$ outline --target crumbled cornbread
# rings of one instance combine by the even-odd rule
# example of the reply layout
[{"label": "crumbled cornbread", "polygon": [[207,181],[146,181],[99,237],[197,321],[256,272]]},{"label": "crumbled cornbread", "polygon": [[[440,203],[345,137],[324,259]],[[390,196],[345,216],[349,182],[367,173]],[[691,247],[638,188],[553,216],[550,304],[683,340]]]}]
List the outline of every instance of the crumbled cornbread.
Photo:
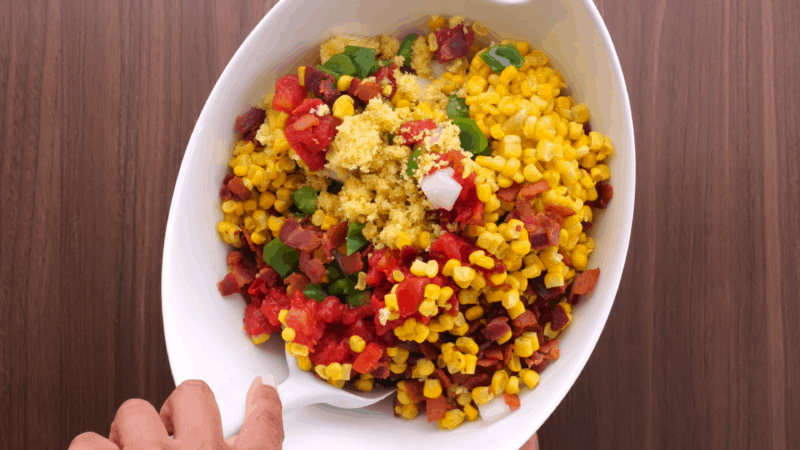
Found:
[{"label": "crumbled cornbread", "polygon": [[427,39],[421,35],[415,41],[412,48],[412,61],[410,62],[411,68],[416,71],[417,76],[424,78],[432,78],[433,73],[430,67],[431,57],[431,53],[429,49]]},{"label": "crumbled cornbread", "polygon": [[406,108],[398,108],[393,110],[390,104],[382,102],[377,96],[371,100],[362,114],[346,117],[343,122],[338,128],[339,131],[332,143],[327,156],[328,162],[327,166],[341,176],[348,171],[357,169],[368,174],[378,169],[386,162],[387,156],[380,151],[385,148],[384,136],[389,133],[397,133],[398,128],[410,118],[410,110]]},{"label": "crumbled cornbread", "polygon": [[393,59],[396,55],[400,45],[400,41],[396,37],[392,36],[384,35],[380,35],[378,36],[380,43],[379,52],[382,59]]},{"label": "crumbled cornbread", "polygon": [[333,55],[343,52],[348,45],[364,47],[378,50],[381,45],[380,39],[377,37],[358,37],[336,36],[320,45],[320,56],[322,64],[323,64]]}]

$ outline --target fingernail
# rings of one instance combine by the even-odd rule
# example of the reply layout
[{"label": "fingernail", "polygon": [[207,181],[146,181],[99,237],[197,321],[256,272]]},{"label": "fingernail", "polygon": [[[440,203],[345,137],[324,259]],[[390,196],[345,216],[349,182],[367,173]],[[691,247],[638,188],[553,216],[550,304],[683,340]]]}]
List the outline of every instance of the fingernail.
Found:
[{"label": "fingernail", "polygon": [[262,385],[266,385],[270,386],[275,387],[277,386],[274,378],[273,375],[269,374],[265,374],[261,376],[261,379]]}]

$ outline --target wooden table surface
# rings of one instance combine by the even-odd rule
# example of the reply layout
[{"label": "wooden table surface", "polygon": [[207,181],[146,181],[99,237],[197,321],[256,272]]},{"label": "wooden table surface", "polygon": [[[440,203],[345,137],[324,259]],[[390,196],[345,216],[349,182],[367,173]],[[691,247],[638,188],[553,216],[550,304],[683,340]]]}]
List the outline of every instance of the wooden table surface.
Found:
[{"label": "wooden table surface", "polygon": [[[638,187],[632,242],[616,303],[595,352],[571,391],[539,432],[543,448],[582,449],[778,449],[800,444],[800,354],[795,346],[800,342],[800,246],[796,237],[800,214],[800,153],[797,149],[800,118],[800,27],[800,11],[795,0],[597,0],[618,52],[628,85],[636,130]],[[141,397],[159,406],[174,387],[165,350],[160,307],[160,265],[168,208],[185,146],[207,96],[231,56],[268,8],[264,1],[118,1],[5,0],[0,2],[0,257],[0,449],[66,448],[72,437],[86,429],[106,434],[117,407],[127,398]]]}]

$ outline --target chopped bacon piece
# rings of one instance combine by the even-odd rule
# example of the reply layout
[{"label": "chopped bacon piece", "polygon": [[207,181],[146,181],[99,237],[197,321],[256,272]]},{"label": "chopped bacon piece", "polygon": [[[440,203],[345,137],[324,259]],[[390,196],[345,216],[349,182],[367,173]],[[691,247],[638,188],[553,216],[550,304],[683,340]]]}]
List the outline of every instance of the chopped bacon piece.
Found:
[{"label": "chopped bacon piece", "polygon": [[483,330],[481,332],[485,338],[493,341],[500,338],[510,331],[511,331],[511,327],[506,323],[508,321],[508,317],[502,316],[503,317],[498,317],[487,323]]},{"label": "chopped bacon piece", "polygon": [[598,281],[600,273],[600,268],[589,270],[583,272],[577,276],[572,287],[571,294],[580,295],[588,293],[594,290]]},{"label": "chopped bacon piece", "polygon": [[320,89],[323,99],[328,106],[332,108],[333,105],[337,99],[341,96],[341,92],[336,88],[336,82],[332,79],[324,79],[320,84]]},{"label": "chopped bacon piece", "polygon": [[518,394],[512,394],[504,393],[504,399],[505,403],[509,406],[511,411],[514,411],[520,408],[521,404]]},{"label": "chopped bacon piece", "polygon": [[240,225],[240,230],[242,234],[241,236],[243,237],[247,245],[253,252],[256,250],[256,246],[253,242],[249,232],[247,231],[245,227],[241,226]]},{"label": "chopped bacon piece", "polygon": [[459,24],[452,28],[444,28],[436,31],[435,35],[437,43],[436,55],[439,62],[445,62],[450,61],[456,58],[467,56],[474,39],[474,33],[471,27],[467,27],[463,24]]},{"label": "chopped bacon piece", "polygon": [[595,187],[598,193],[598,197],[596,200],[585,203],[594,208],[606,209],[608,202],[612,199],[613,195],[613,189],[611,185],[606,184],[602,183],[598,183]]},{"label": "chopped bacon piece", "polygon": [[484,357],[487,358],[499,361],[504,359],[503,358],[503,353],[501,349],[496,348],[492,349],[487,349],[484,353]]},{"label": "chopped bacon piece", "polygon": [[359,100],[355,93],[361,83],[361,79],[356,77],[353,77],[353,78],[347,92],[353,99],[357,101]]},{"label": "chopped bacon piece", "polygon": [[503,347],[503,361],[504,365],[508,365],[514,353],[514,344],[508,343]]},{"label": "chopped bacon piece", "polygon": [[360,82],[354,90],[353,95],[357,98],[362,102],[366,104],[373,98],[381,94],[381,89],[380,85],[375,82],[369,81],[365,82]]},{"label": "chopped bacon piece", "polygon": [[239,292],[238,284],[233,274],[234,273],[228,273],[218,284],[218,289],[222,296],[228,296]]},{"label": "chopped bacon piece", "polygon": [[559,204],[549,203],[545,205],[545,212],[549,213],[553,213],[563,218],[567,218],[568,217],[576,214],[573,209]]},{"label": "chopped bacon piece", "polygon": [[249,267],[244,266],[241,262],[239,262],[231,266],[232,273],[237,283],[240,288],[252,282],[255,278],[255,270]]},{"label": "chopped bacon piece", "polygon": [[388,362],[380,363],[369,373],[375,378],[378,379],[384,379],[388,377],[391,373]]},{"label": "chopped bacon piece", "polygon": [[548,182],[544,180],[531,184],[527,184],[522,187],[519,193],[520,198],[524,200],[533,200],[537,195],[546,191],[550,189]]},{"label": "chopped bacon piece", "polygon": [[426,411],[427,421],[430,422],[434,422],[445,418],[447,410],[447,402],[444,395],[440,395],[440,396],[434,399],[427,399],[425,407]]},{"label": "chopped bacon piece", "polygon": [[347,234],[348,226],[348,222],[343,222],[329,228],[326,232],[323,238],[323,247],[329,250],[335,249],[345,243]]},{"label": "chopped bacon piece", "polygon": [[273,268],[269,266],[265,266],[260,270],[256,276],[256,278],[262,280],[266,286],[273,286],[277,283],[280,278],[277,272]]},{"label": "chopped bacon piece", "polygon": [[496,194],[499,199],[507,203],[514,203],[519,192],[521,191],[521,187],[513,187],[503,188],[499,189]]},{"label": "chopped bacon piece", "polygon": [[442,369],[437,367],[434,372],[432,376],[439,379],[444,390],[446,390],[450,387],[451,383],[450,379],[447,375]]},{"label": "chopped bacon piece", "polygon": [[237,117],[235,125],[237,133],[245,134],[253,130],[257,130],[263,123],[266,117],[266,111],[252,107],[249,111]]},{"label": "chopped bacon piece", "polygon": [[307,276],[312,284],[319,284],[326,272],[324,264],[321,260],[312,258],[309,252],[303,251],[300,256],[299,265],[300,270]]},{"label": "chopped bacon piece", "polygon": [[226,261],[227,264],[232,266],[232,265],[236,264],[244,259],[244,255],[241,251],[235,250],[229,252],[227,256]]},{"label": "chopped bacon piece", "polygon": [[493,370],[498,370],[503,367],[502,366],[500,362],[500,361],[492,359],[479,359],[476,363],[477,366],[489,368]]},{"label": "chopped bacon piece", "polygon": [[234,177],[228,182],[227,186],[231,193],[237,197],[240,201],[244,201],[250,198],[251,192],[244,184],[242,178],[238,177]]},{"label": "chopped bacon piece", "polygon": [[488,386],[491,381],[490,375],[483,373],[480,374],[476,374],[463,383],[462,386],[467,389],[471,391],[473,389],[478,386]]},{"label": "chopped bacon piece", "polygon": [[424,386],[423,382],[416,380],[409,380],[405,382],[405,387],[411,401],[415,403],[419,403],[426,399],[423,394]]},{"label": "chopped bacon piece", "polygon": [[436,362],[439,354],[436,348],[433,344],[426,341],[423,341],[419,346],[420,350],[426,358],[432,361]]},{"label": "chopped bacon piece", "polygon": [[[559,223],[543,213],[536,213],[535,219],[538,226],[545,230],[548,240],[549,246],[553,246],[558,245],[560,236],[561,227]],[[530,234],[532,230],[528,230]]]},{"label": "chopped bacon piece", "polygon": [[563,329],[567,325],[570,320],[567,314],[562,305],[559,304],[555,306],[553,310],[552,315],[551,329],[554,331],[559,331]]},{"label": "chopped bacon piece", "polygon": [[342,255],[339,260],[343,271],[348,274],[353,274],[357,273],[362,270],[364,266],[362,257],[361,253],[357,251],[350,255]]},{"label": "chopped bacon piece", "polygon": [[544,354],[552,354],[558,350],[559,339],[552,339],[541,345],[538,351]]},{"label": "chopped bacon piece", "polygon": [[296,292],[302,292],[310,281],[306,276],[300,273],[295,272],[291,274],[285,279],[284,278],[284,283],[287,287],[287,295],[292,295]]},{"label": "chopped bacon piece", "polygon": [[533,328],[534,329],[538,328],[538,322],[534,314],[530,310],[526,310],[514,319],[513,320],[513,326],[523,331],[526,331]]},{"label": "chopped bacon piece", "polygon": [[321,245],[322,241],[318,234],[310,229],[304,229],[295,218],[288,218],[281,229],[279,236],[282,242],[291,248],[309,252],[313,251]]}]

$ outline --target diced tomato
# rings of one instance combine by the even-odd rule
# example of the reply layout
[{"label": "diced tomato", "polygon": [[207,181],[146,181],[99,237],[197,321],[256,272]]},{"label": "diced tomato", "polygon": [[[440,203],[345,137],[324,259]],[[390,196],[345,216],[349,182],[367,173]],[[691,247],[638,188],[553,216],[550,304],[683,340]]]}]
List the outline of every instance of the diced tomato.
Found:
[{"label": "diced tomato", "polygon": [[403,140],[405,145],[412,146],[423,141],[425,137],[430,136],[432,131],[436,129],[437,127],[436,123],[432,120],[427,119],[423,120],[413,121],[407,122],[399,127],[398,134]]},{"label": "diced tomato", "polygon": [[468,263],[470,253],[475,250],[475,246],[468,240],[462,236],[449,232],[445,232],[435,241],[431,244],[430,253],[433,257],[446,260],[455,259],[463,263]]},{"label": "diced tomato", "polygon": [[396,293],[400,317],[406,317],[417,312],[420,304],[424,298],[424,288],[429,282],[428,277],[420,277],[412,275],[405,278],[397,287]]},{"label": "diced tomato", "polygon": [[309,356],[313,365],[321,364],[326,365],[336,362],[341,363],[346,363],[351,360],[352,352],[349,345],[349,338],[341,338],[333,334],[326,334],[316,346],[313,352],[310,352]]},{"label": "diced tomato", "polygon": [[518,394],[512,394],[504,393],[504,399],[505,403],[509,406],[511,411],[514,411],[520,408],[521,404]]},{"label": "diced tomato", "polygon": [[389,278],[394,270],[397,268],[397,256],[394,250],[386,248],[374,252],[368,260],[369,272],[368,270],[366,282],[371,286],[376,287],[385,279]]},{"label": "diced tomato", "polygon": [[332,323],[337,322],[341,319],[343,311],[343,306],[344,306],[338,298],[334,296],[327,296],[318,306],[318,316],[324,323]]},{"label": "diced tomato", "polygon": [[286,326],[292,328],[296,334],[294,341],[307,346],[312,350],[324,333],[323,325],[316,314],[316,302],[306,297],[300,291],[296,291],[292,299],[291,304],[285,319]]},{"label": "diced tomato", "polygon": [[441,158],[449,162],[449,167],[454,168],[454,178],[462,186],[462,190],[451,211],[441,210],[439,212],[442,218],[445,223],[457,222],[463,225],[475,224],[476,225],[483,225],[483,216],[485,204],[478,199],[475,183],[476,173],[472,173],[465,178],[463,161],[465,158],[463,154],[454,150],[450,150]]},{"label": "diced tomato", "polygon": [[326,114],[320,117],[310,111],[320,108],[324,102],[319,99],[306,99],[291,111],[291,116],[287,119],[285,132],[286,138],[293,149],[305,162],[311,171],[317,171],[322,169],[324,165],[326,148],[336,133],[335,127],[332,116]]},{"label": "diced tomato", "polygon": [[392,99],[395,94],[397,90],[397,83],[394,74],[394,72],[397,66],[393,61],[389,66],[385,67],[381,67],[376,71],[375,76],[376,81],[379,85],[383,86],[382,80],[387,79],[389,84],[392,88],[389,95],[384,95],[384,97],[388,99]]},{"label": "diced tomato", "polygon": [[474,33],[471,28],[463,24],[460,24],[452,28],[444,28],[436,32],[436,39],[438,47],[436,53],[438,62],[446,62],[459,57],[463,57],[469,55],[469,49],[473,42],[474,38]]},{"label": "diced tomato", "polygon": [[301,85],[297,74],[292,74],[281,77],[276,83],[275,94],[272,105],[273,109],[289,114],[298,106],[302,103],[306,96],[307,89]]},{"label": "diced tomato", "polygon": [[353,365],[353,369],[362,374],[370,372],[377,364],[383,355],[383,349],[381,345],[375,342],[370,342],[354,361]]},{"label": "diced tomato", "polygon": [[270,324],[267,319],[258,306],[252,303],[246,307],[243,323],[244,322],[244,330],[251,336],[257,336],[266,333],[272,333],[281,328],[279,327],[275,327]]}]

